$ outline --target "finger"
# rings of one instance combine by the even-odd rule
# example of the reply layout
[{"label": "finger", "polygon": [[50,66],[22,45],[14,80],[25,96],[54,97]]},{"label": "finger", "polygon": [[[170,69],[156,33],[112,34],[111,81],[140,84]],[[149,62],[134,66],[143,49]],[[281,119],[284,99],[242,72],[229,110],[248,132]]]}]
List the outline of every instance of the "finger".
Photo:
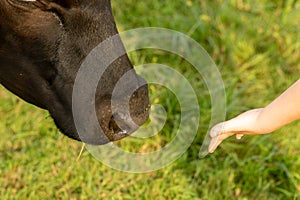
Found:
[{"label": "finger", "polygon": [[224,131],[225,133],[225,122],[221,122],[223,123],[220,123],[216,125],[211,129],[210,134],[211,137],[215,137],[222,134]]},{"label": "finger", "polygon": [[211,153],[213,153],[216,149],[222,142],[224,140],[234,134],[232,133],[228,133],[224,134],[226,133],[223,134],[212,138],[212,139],[209,146],[208,151]]},{"label": "finger", "polygon": [[236,139],[238,140],[243,139],[241,138],[245,135],[243,134],[236,134]]},{"label": "finger", "polygon": [[224,140],[222,140],[217,137],[215,138],[214,139],[211,144],[209,148],[209,152],[212,153],[213,153],[222,142]]},{"label": "finger", "polygon": [[209,153],[213,153],[217,147],[218,139],[218,135],[217,137],[213,137],[211,141],[210,142],[208,149]]}]

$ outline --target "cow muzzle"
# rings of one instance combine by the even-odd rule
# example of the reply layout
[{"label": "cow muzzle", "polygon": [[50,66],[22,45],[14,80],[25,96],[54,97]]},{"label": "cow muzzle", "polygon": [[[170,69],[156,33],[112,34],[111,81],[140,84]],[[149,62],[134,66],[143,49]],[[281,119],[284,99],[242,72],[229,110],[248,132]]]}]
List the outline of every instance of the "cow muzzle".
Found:
[{"label": "cow muzzle", "polygon": [[102,130],[110,142],[111,141],[116,141],[128,136],[135,131],[142,125],[146,122],[149,117],[150,109],[150,105],[148,95],[148,85],[144,85],[139,88],[126,98],[115,98],[117,99],[112,98],[103,102],[102,103],[98,117],[100,124]]}]

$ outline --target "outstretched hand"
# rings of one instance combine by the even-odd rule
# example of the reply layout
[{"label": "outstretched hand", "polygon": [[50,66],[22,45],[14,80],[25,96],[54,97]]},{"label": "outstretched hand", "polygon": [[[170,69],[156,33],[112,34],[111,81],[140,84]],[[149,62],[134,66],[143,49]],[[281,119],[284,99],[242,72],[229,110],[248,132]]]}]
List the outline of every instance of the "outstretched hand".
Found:
[{"label": "outstretched hand", "polygon": [[245,112],[234,118],[228,121],[220,123],[216,125],[211,129],[210,134],[210,135],[212,139],[209,146],[208,152],[213,153],[223,140],[235,134],[237,139],[241,139],[245,134],[265,134],[269,132],[268,130],[265,130],[261,128],[258,118],[260,114],[263,110],[263,108],[259,108],[261,109],[256,109]]},{"label": "outstretched hand", "polygon": [[230,136],[235,135],[237,139],[241,139],[243,135],[248,134],[264,134],[272,132],[287,124],[300,118],[300,79],[295,83],[282,94],[271,103],[264,108],[255,109],[245,112],[238,116],[228,121],[220,123],[215,126],[211,129],[210,135],[212,139],[209,146],[209,152],[213,153],[220,144],[224,140]]}]

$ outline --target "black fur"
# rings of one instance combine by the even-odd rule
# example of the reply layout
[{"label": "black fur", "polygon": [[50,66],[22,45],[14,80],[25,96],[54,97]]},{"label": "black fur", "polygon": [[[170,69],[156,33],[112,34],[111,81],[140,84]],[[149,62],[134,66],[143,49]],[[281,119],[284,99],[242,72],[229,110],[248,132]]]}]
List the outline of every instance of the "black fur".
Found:
[{"label": "black fur", "polygon": [[[84,59],[93,48],[109,37],[118,33],[116,27],[109,0],[38,0],[34,2],[22,2],[18,0],[0,0],[0,83],[12,92],[28,102],[49,111],[59,129],[66,135],[77,140],[82,140],[78,135],[74,125],[72,114],[72,90],[77,71]],[[119,139],[122,137],[114,137],[112,130],[118,128],[109,126],[113,115],[109,110],[105,110],[104,106],[110,104],[109,97],[116,82],[123,74],[133,68],[127,56],[128,55],[124,55],[113,63],[108,69],[100,81],[96,96],[97,101],[98,119],[105,134],[109,140],[103,138],[100,133],[94,133],[84,138],[84,142],[95,144],[102,144],[112,140]],[[148,111],[145,111],[149,104],[147,87],[137,91],[138,96],[133,99],[134,105],[130,105],[130,111],[140,126],[148,117]],[[131,79],[132,84],[141,84],[138,77]],[[106,118],[100,116],[104,111]]]}]

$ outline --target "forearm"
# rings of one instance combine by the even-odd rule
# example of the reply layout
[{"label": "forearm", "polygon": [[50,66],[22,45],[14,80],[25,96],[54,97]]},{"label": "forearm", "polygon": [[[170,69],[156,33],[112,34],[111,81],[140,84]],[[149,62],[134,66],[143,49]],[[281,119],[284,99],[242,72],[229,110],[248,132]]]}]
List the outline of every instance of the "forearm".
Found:
[{"label": "forearm", "polygon": [[263,130],[263,132],[268,133],[272,132],[289,123],[300,118],[300,79],[295,83],[281,95],[270,104],[261,111],[257,118],[257,122],[259,126],[259,128]]}]

